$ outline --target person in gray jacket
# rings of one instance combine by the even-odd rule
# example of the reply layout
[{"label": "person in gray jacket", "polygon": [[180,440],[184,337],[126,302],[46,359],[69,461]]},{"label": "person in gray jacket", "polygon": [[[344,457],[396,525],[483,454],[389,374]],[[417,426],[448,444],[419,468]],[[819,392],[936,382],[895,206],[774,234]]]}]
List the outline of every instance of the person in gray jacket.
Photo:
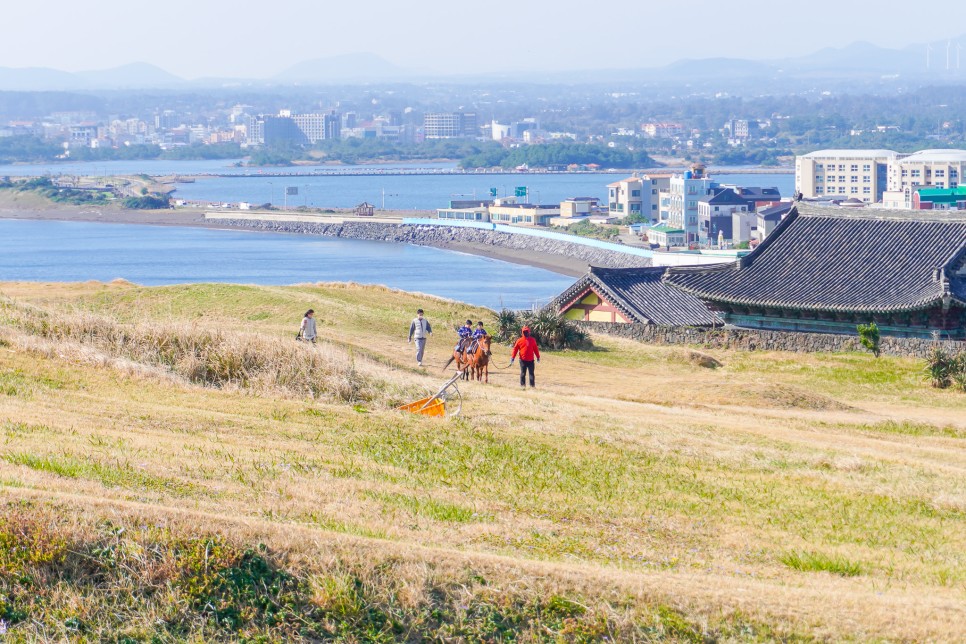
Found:
[{"label": "person in gray jacket", "polygon": [[424,313],[422,309],[418,309],[416,318],[413,319],[410,327],[408,343],[415,340],[416,346],[416,359],[419,366],[423,366],[423,358],[427,337],[432,334],[431,324],[424,317]]},{"label": "person in gray jacket", "polygon": [[313,309],[309,309],[305,314],[301,323],[299,332],[297,339],[314,343],[316,343],[317,334],[316,323]]}]

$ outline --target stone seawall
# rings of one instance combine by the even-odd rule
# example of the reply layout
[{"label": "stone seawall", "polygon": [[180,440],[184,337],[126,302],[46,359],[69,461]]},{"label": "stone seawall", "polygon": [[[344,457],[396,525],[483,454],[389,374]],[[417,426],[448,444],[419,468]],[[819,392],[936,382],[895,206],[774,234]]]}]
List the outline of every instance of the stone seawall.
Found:
[{"label": "stone seawall", "polygon": [[262,231],[317,235],[372,241],[404,243],[445,248],[461,244],[483,246],[488,245],[549,256],[566,256],[590,265],[613,268],[651,266],[651,259],[643,257],[572,243],[529,236],[470,228],[431,226],[370,222],[323,223],[290,221],[271,221],[248,219],[218,219],[216,223],[237,228],[245,228]]},{"label": "stone seawall", "polygon": [[[752,351],[821,352],[832,352],[867,351],[861,345],[857,336],[743,329],[704,329],[685,327],[665,327],[637,324],[608,324],[593,322],[577,322],[581,328],[598,333],[631,339],[646,343],[669,345],[673,344],[696,345],[712,348]],[[935,342],[927,339],[882,337],[880,345],[882,354],[922,358],[937,344],[954,353],[966,350],[966,341],[949,341]]]}]

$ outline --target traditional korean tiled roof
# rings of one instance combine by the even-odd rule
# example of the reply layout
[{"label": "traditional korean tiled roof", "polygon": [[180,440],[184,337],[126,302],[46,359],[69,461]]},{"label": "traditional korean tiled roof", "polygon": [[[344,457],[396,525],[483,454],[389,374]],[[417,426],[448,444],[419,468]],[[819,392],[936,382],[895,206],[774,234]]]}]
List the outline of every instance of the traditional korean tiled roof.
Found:
[{"label": "traditional korean tiled roof", "polygon": [[922,310],[945,302],[966,306],[966,217],[952,213],[937,214],[926,211],[892,211],[880,209],[847,210],[815,207],[799,203],[755,251],[733,264],[669,269],[664,281],[710,303],[794,310],[882,313]]},{"label": "traditional korean tiled roof", "polygon": [[627,268],[623,269],[590,267],[588,273],[551,302],[550,306],[559,309],[582,297],[590,288],[612,304],[629,319],[639,323],[667,326],[708,326],[721,325],[722,321],[697,298],[661,281],[667,267]]}]

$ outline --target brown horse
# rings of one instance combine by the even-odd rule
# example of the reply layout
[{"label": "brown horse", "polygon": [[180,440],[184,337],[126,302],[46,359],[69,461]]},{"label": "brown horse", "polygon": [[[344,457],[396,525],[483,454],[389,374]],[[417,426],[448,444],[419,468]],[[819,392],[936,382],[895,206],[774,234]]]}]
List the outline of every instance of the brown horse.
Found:
[{"label": "brown horse", "polygon": [[477,342],[476,349],[472,354],[468,354],[466,358],[467,369],[471,374],[475,375],[477,381],[482,381],[488,384],[488,367],[491,351],[491,338],[488,334],[480,337]]},{"label": "brown horse", "polygon": [[444,365],[443,370],[455,361],[457,371],[461,373],[464,380],[469,380],[474,375],[478,381],[482,380],[488,384],[488,366],[491,348],[491,336],[483,335],[476,342],[476,347],[473,353],[469,353],[469,346],[465,352],[458,349],[454,350],[450,360]]},{"label": "brown horse", "polygon": [[464,343],[462,340],[453,352],[448,362],[443,367],[444,372],[455,360],[456,364],[456,370],[461,373],[463,380],[469,380],[470,374],[468,365],[470,357],[463,349],[465,345],[468,349],[469,343],[469,339]]}]

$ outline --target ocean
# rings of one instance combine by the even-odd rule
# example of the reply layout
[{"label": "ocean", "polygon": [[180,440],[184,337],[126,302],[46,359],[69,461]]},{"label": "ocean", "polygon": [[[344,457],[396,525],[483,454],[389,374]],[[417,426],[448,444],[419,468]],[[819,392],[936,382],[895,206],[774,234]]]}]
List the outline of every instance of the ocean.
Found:
[{"label": "ocean", "polygon": [[180,227],[0,219],[0,281],[108,281],[119,278],[145,285],[209,282],[274,285],[316,282],[358,282],[430,294],[492,308],[525,308],[543,304],[570,285],[575,279],[538,268],[428,247],[323,237]]}]

